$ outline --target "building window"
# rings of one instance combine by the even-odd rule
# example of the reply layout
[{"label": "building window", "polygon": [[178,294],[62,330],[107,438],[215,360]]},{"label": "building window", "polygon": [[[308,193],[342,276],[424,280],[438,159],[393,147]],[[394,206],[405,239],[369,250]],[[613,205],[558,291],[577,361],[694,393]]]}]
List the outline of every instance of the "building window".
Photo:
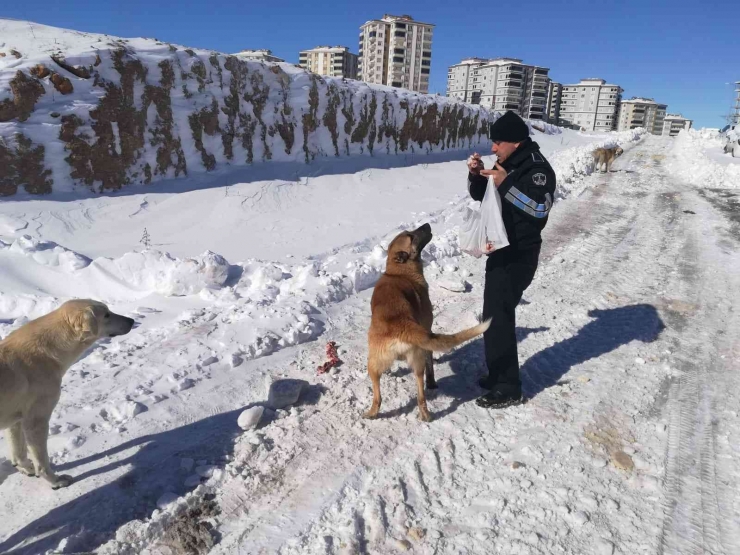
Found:
[{"label": "building window", "polygon": [[422,74],[428,74],[430,73],[430,69],[428,68],[422,68],[421,71]]},{"label": "building window", "polygon": [[406,37],[406,32],[404,31],[395,31],[394,36],[397,37]]},{"label": "building window", "polygon": [[[430,66],[430,60],[422,60],[421,63],[422,66]],[[484,79],[485,81],[485,76]]]},{"label": "building window", "polygon": [[392,84],[393,87],[400,87],[402,86],[401,82],[395,81],[393,81]]},{"label": "building window", "polygon": [[422,56],[424,57],[431,58],[432,54],[431,51],[423,51]]},{"label": "building window", "polygon": [[393,62],[396,63],[402,63],[404,60],[405,59],[401,56],[394,56],[393,58]]},{"label": "building window", "polygon": [[401,48],[394,48],[394,54],[399,54],[403,55],[405,53],[405,49]]},{"label": "building window", "polygon": [[372,38],[372,37],[376,37],[377,35],[376,31],[370,31],[368,34],[368,36]]}]

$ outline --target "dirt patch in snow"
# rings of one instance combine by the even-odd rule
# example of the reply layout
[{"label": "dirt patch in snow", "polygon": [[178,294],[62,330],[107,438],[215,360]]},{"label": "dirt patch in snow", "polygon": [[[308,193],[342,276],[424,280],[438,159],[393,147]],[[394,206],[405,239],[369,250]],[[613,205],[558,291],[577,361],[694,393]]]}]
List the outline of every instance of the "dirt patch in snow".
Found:
[{"label": "dirt patch in snow", "polygon": [[190,507],[165,529],[161,545],[171,548],[173,554],[181,555],[203,555],[209,552],[215,544],[212,524],[209,520],[221,513],[212,495],[206,495],[196,507]]},{"label": "dirt patch in snow", "polygon": [[45,148],[41,145],[36,145],[27,137],[20,133],[15,136],[15,147],[5,143],[0,137],[0,196],[7,196],[15,194],[20,186],[24,187],[27,192],[33,194],[47,194],[51,192],[52,188],[51,170],[46,169],[44,165]]},{"label": "dirt patch in snow", "polygon": [[27,120],[33,111],[38,99],[45,93],[45,89],[39,80],[28,76],[23,71],[17,71],[16,75],[10,82],[10,89],[13,95],[13,100],[7,99],[0,102],[0,122],[6,122],[16,119],[22,122]]}]

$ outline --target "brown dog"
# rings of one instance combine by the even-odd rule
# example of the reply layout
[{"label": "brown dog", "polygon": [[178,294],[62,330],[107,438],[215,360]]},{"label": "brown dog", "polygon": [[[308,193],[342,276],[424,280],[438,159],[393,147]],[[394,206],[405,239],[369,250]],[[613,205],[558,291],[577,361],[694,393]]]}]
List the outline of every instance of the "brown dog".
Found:
[{"label": "brown dog", "polygon": [[376,418],[381,405],[380,376],[390,368],[395,360],[406,360],[417,379],[419,416],[422,421],[430,421],[431,417],[426,404],[424,385],[425,373],[427,389],[437,388],[434,376],[432,358],[432,351],[444,352],[485,332],[490,324],[490,320],[453,335],[432,334],[433,313],[428,291],[428,285],[424,277],[421,258],[422,251],[432,238],[431,228],[428,223],[415,230],[400,233],[391,243],[388,249],[386,270],[375,286],[371,301],[372,318],[368,336],[369,345],[368,370],[373,385],[373,401],[370,410],[364,414],[364,418]]}]

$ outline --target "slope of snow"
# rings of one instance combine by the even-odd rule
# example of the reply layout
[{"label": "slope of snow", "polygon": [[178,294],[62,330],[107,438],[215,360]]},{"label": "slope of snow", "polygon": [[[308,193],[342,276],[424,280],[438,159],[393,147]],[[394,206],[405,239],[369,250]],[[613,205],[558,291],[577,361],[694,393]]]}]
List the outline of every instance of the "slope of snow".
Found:
[{"label": "slope of snow", "polygon": [[[465,149],[486,143],[487,124],[497,116],[484,108],[435,95],[423,95],[400,89],[335,78],[323,78],[287,63],[280,64],[245,61],[229,55],[164,43],[155,39],[129,39],[65,30],[24,21],[0,19],[0,160],[5,160],[0,170],[0,194],[47,194],[51,192],[110,192],[127,185],[144,185],[163,180],[267,162],[309,163],[317,159],[353,157],[424,155],[436,152]],[[539,124],[548,133],[560,132],[553,125]]]},{"label": "slope of snow", "polygon": [[704,188],[740,188],[740,159],[733,159],[730,154],[723,154],[724,139],[718,133],[699,130],[690,129],[681,131],[676,138],[674,147],[671,153],[671,171],[679,178],[696,186]]}]

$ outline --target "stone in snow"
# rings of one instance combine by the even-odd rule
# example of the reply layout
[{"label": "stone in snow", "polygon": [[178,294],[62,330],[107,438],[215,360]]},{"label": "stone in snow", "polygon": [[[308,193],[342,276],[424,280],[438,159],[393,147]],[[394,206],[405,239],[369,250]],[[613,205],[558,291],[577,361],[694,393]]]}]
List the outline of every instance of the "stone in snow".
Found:
[{"label": "stone in snow", "polygon": [[268,403],[271,408],[276,409],[280,409],[291,405],[297,402],[304,387],[307,383],[303,380],[289,379],[283,379],[272,382],[269,387],[268,394]]},{"label": "stone in snow", "polygon": [[264,406],[255,406],[245,410],[239,415],[237,423],[240,428],[244,430],[250,430],[255,428],[258,424],[264,412]]},{"label": "stone in snow", "polygon": [[175,391],[183,391],[192,388],[195,384],[194,380],[193,380],[189,378],[185,378],[184,380],[180,381],[177,385],[175,389]]},{"label": "stone in snow", "polygon": [[178,496],[174,493],[170,492],[166,492],[160,496],[156,503],[159,509],[165,509],[169,505],[177,500]]},{"label": "stone in snow", "polygon": [[217,362],[218,362],[218,358],[214,356],[211,356],[202,361],[201,365],[204,367],[209,366]]},{"label": "stone in snow", "polygon": [[214,471],[217,467],[213,465],[202,465],[204,466],[199,466],[195,468],[195,472],[200,476],[205,478],[209,478],[213,475]]},{"label": "stone in snow", "polygon": [[197,474],[194,474],[185,479],[184,483],[185,487],[193,487],[199,485],[201,482],[201,476]]}]

